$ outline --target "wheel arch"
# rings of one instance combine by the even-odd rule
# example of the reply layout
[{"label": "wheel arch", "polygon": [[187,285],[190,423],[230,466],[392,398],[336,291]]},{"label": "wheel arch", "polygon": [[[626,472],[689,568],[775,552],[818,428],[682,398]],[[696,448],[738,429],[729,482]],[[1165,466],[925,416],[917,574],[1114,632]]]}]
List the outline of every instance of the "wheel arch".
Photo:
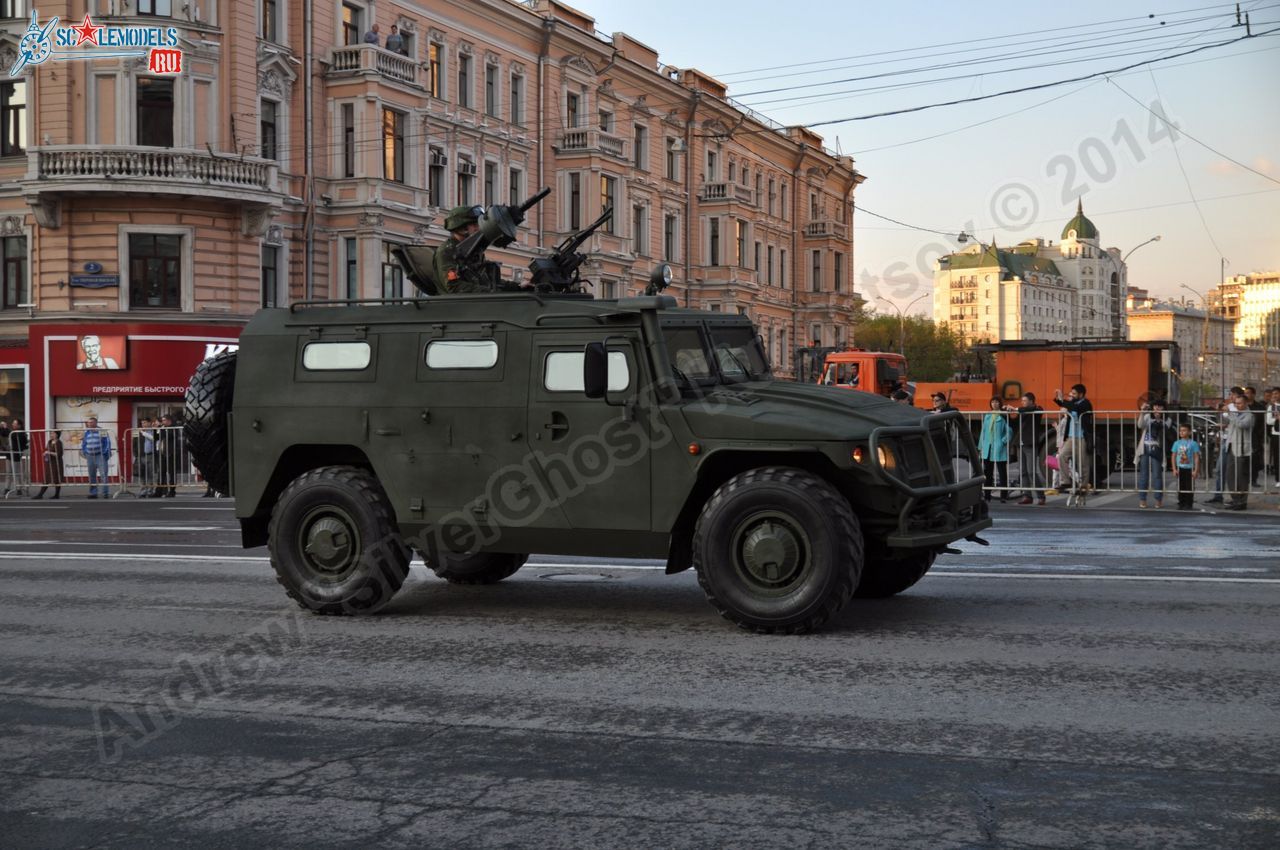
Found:
[{"label": "wheel arch", "polygon": [[[252,516],[240,518],[243,547],[248,548],[266,545],[268,541],[268,527],[272,509],[280,495],[289,484],[298,477],[314,469],[329,466],[353,466],[376,474],[368,457],[361,448],[348,444],[298,444],[289,447],[281,454],[257,501]],[[393,505],[392,520],[397,521]]]},{"label": "wheel arch", "polygon": [[768,466],[787,466],[805,470],[826,480],[847,498],[846,485],[830,458],[818,451],[768,451],[727,449],[710,453],[699,466],[697,477],[682,507],[672,528],[666,572],[670,574],[684,571],[692,567],[692,545],[694,526],[703,507],[716,489],[735,476],[752,469]]}]

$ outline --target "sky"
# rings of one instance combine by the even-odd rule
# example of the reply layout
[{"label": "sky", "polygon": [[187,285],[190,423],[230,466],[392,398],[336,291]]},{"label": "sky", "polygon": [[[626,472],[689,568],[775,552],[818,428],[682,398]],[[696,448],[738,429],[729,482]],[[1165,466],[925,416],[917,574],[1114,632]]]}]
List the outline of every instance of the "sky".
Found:
[{"label": "sky", "polygon": [[960,230],[1003,246],[1036,237],[1058,241],[1080,198],[1106,246],[1129,252],[1129,283],[1161,297],[1194,297],[1183,285],[1204,292],[1225,275],[1280,269],[1280,0],[1244,1],[1254,37],[1101,78],[980,101],[864,120],[841,120],[1079,77],[1242,37],[1234,5],[1198,0],[949,3],[852,0],[844,4],[781,4],[756,0],[572,0],[571,5],[595,17],[598,33],[624,32],[657,50],[663,64],[701,69],[728,84],[730,96],[782,124],[816,124],[828,147],[852,155],[867,180],[855,193],[855,285],[865,299],[886,298],[915,314],[928,315],[934,257],[957,248]]}]

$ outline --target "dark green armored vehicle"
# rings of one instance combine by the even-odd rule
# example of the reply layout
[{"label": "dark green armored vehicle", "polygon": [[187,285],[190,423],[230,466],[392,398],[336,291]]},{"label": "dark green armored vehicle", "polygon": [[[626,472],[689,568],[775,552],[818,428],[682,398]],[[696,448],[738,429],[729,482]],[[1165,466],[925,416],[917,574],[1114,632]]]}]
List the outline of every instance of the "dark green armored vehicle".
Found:
[{"label": "dark green armored vehicle", "polygon": [[511,576],[532,553],[666,558],[668,573],[694,568],[711,604],[734,623],[759,632],[804,632],[825,623],[853,596],[884,597],[918,582],[947,545],[990,526],[979,477],[955,476],[954,451],[977,456],[959,414],[928,415],[867,393],[775,380],[752,324],[745,317],[684,309],[662,294],[602,301],[576,292],[514,292],[363,303],[331,302],[260,311],[244,330],[239,351],[205,362],[188,393],[188,440],[207,478],[233,492],[245,547],[268,545],[279,582],[301,606],[320,613],[374,613],[402,586],[415,551],[441,578],[482,585]]}]

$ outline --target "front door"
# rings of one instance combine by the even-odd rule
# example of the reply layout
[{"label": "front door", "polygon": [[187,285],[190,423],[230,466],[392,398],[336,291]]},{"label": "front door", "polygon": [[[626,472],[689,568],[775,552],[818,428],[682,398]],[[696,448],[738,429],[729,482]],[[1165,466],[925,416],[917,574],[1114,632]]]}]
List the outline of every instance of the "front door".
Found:
[{"label": "front door", "polygon": [[553,528],[559,521],[575,529],[650,530],[650,518],[652,432],[637,402],[647,383],[638,362],[639,340],[635,333],[609,337],[609,391],[614,400],[627,399],[627,405],[609,404],[605,399],[588,399],[583,390],[584,348],[588,342],[601,341],[602,334],[574,334],[559,330],[534,334],[531,356],[528,435],[531,457],[549,504],[538,524]]}]

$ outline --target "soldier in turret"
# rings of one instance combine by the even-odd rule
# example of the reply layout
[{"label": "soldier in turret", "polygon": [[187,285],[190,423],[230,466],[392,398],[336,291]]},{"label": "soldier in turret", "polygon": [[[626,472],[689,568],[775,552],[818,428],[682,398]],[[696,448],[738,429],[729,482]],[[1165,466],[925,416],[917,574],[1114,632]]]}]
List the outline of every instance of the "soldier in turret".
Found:
[{"label": "soldier in turret", "polygon": [[458,262],[455,255],[458,244],[479,229],[478,221],[485,209],[480,206],[459,206],[450,210],[445,220],[445,227],[450,233],[450,240],[434,251],[433,270],[434,278],[443,293],[452,294],[461,294],[493,292],[498,282],[486,273],[487,265],[482,261],[468,263],[464,265]]}]

